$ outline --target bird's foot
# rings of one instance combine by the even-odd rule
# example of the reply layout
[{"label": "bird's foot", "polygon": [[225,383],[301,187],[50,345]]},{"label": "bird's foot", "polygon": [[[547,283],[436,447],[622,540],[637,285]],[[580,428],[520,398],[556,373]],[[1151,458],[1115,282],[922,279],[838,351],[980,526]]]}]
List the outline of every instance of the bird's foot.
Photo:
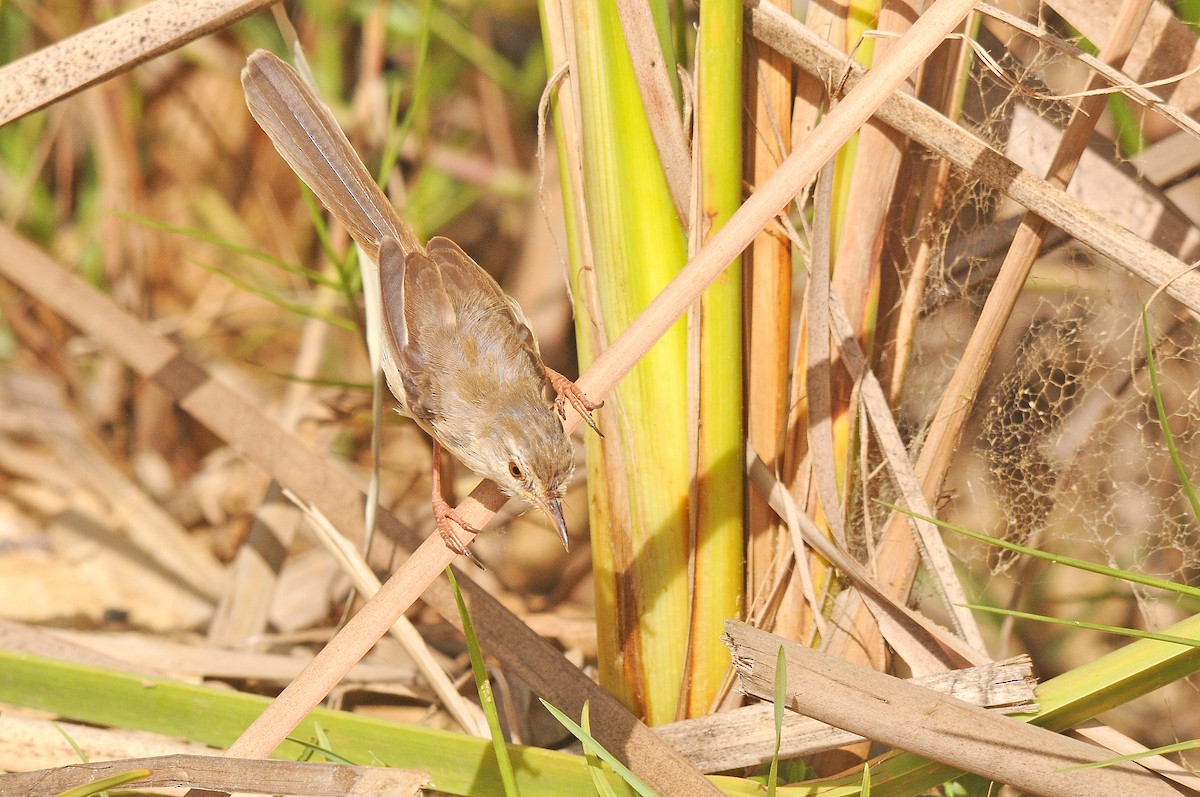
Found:
[{"label": "bird's foot", "polygon": [[561,418],[566,419],[565,405],[568,401],[576,411],[583,419],[599,436],[604,437],[591,413],[602,406],[603,402],[595,403],[589,400],[574,382],[551,368],[545,367],[547,375],[556,393],[555,408]]},{"label": "bird's foot", "polygon": [[[474,559],[466,548],[481,530],[466,522],[441,496],[435,496],[432,503],[437,528],[448,548],[458,555],[466,555]],[[460,534],[460,530],[470,535],[465,538]]]}]

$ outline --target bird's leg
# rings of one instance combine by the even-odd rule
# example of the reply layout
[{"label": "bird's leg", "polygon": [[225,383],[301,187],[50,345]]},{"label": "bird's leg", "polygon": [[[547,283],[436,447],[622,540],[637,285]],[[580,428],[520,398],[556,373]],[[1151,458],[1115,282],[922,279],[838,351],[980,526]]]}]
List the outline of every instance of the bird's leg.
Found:
[{"label": "bird's leg", "polygon": [[480,533],[479,529],[468,524],[445,500],[441,491],[440,457],[441,453],[440,443],[434,437],[433,444],[432,498],[433,511],[438,529],[447,547],[457,554],[471,556],[466,547],[473,537],[463,541],[454,525],[473,535]]},{"label": "bird's leg", "polygon": [[569,402],[583,419],[599,436],[603,437],[592,415],[592,411],[602,406],[604,402],[592,403],[573,381],[548,366],[543,366],[552,386],[556,393],[555,408],[559,415],[565,420],[565,403]]}]

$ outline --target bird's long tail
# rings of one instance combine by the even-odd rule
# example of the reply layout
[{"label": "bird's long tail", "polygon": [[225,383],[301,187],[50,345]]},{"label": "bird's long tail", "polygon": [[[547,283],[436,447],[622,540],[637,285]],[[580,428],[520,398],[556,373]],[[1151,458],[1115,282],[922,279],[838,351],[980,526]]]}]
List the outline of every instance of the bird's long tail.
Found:
[{"label": "bird's long tail", "polygon": [[249,110],[281,155],[314,193],[322,204],[347,227],[354,239],[374,257],[383,238],[389,235],[397,240],[405,254],[423,250],[413,231],[402,222],[387,198],[375,182],[328,109],[296,71],[270,52],[259,49],[249,57],[241,78]]}]

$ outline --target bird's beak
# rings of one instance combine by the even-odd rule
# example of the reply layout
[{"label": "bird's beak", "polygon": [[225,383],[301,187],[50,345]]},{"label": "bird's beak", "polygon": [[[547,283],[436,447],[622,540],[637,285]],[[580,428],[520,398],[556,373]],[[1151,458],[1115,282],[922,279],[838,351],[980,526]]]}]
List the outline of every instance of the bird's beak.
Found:
[{"label": "bird's beak", "polygon": [[529,499],[547,516],[559,533],[565,550],[569,550],[569,540],[567,528],[563,514],[560,500],[556,497],[547,501],[536,495],[530,495]]}]

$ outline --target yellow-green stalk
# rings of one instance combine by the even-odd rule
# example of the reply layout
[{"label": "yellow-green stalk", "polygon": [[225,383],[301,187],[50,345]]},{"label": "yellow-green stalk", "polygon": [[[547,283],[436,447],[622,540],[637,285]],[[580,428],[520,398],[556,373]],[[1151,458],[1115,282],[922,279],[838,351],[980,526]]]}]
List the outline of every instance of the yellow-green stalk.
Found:
[{"label": "yellow-green stalk", "polygon": [[[720,642],[724,620],[740,615],[743,586],[743,528],[744,506],[743,449],[742,278],[740,260],[726,269],[691,312],[690,326],[696,376],[698,423],[692,432],[695,458],[694,515],[694,559],[688,664],[680,715],[695,716],[707,713],[729,665],[729,650]],[[690,230],[695,250],[715,234],[740,204],[742,171],[741,142],[743,113],[741,83],[743,9],[739,0],[713,0],[701,4],[697,45],[696,152],[699,188]]]},{"label": "yellow-green stalk", "polygon": [[[596,581],[599,663],[602,683],[651,724],[674,720],[683,672],[690,604],[687,577],[688,505],[685,362],[686,334],[682,322],[670,331],[608,397],[601,416],[606,440],[589,442],[589,486],[592,510],[593,569]],[[598,315],[577,317],[577,337],[596,342],[595,348],[581,345],[582,365],[624,329],[677,272],[686,259],[686,246],[649,129],[614,4],[600,0],[585,0],[572,5],[569,21],[577,60],[571,65],[572,97],[578,100],[583,178],[583,216],[578,222],[595,269],[595,289],[588,273],[572,268],[577,310],[595,298]],[[657,8],[656,19],[665,19],[665,8]]]}]

